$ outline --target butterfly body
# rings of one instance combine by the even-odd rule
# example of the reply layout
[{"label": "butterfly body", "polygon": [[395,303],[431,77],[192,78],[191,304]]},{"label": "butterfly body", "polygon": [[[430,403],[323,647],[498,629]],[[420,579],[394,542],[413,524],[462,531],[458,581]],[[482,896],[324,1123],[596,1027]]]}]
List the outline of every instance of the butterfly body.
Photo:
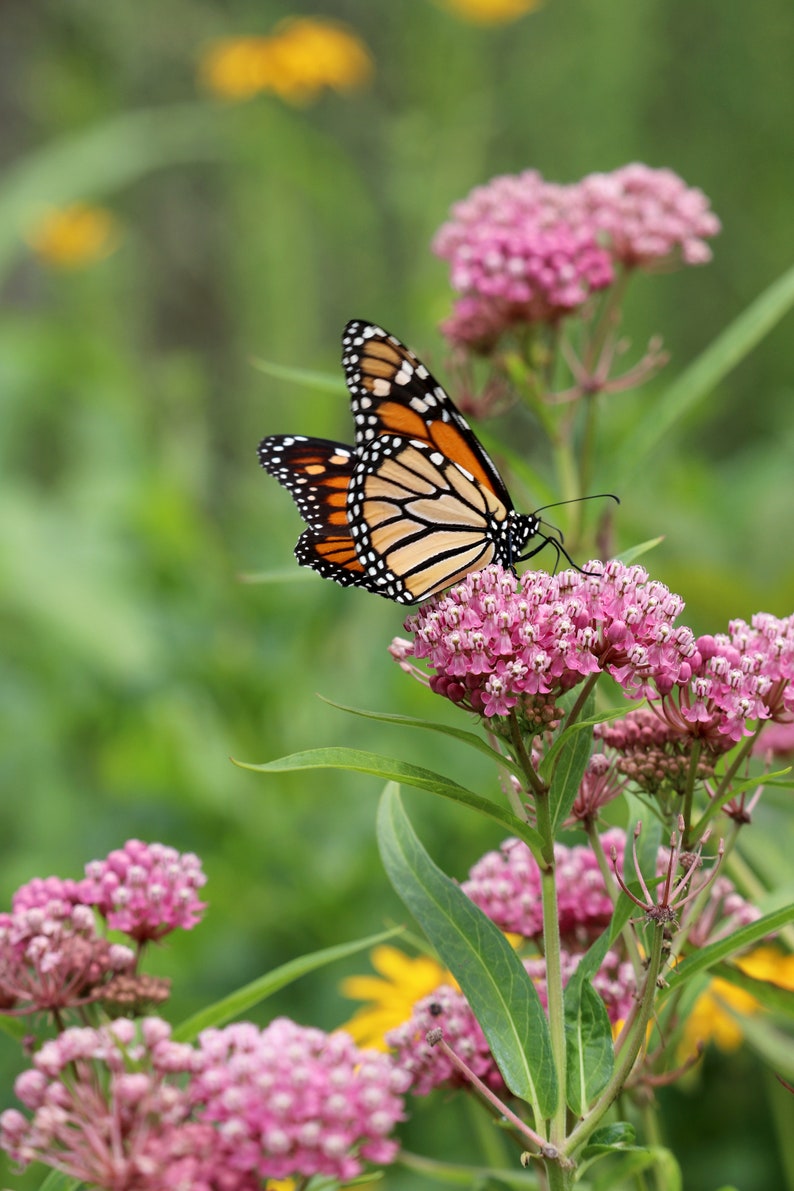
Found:
[{"label": "butterfly body", "polygon": [[271,435],[259,445],[260,464],[289,490],[307,526],[294,551],[299,562],[346,586],[359,586],[405,605],[425,599],[492,562],[512,568],[534,537],[540,537],[539,549],[550,540],[541,535],[538,516],[516,512],[500,474],[447,394],[412,352],[380,327],[354,319],[343,334],[343,362],[356,429],[356,446],[295,435]]}]

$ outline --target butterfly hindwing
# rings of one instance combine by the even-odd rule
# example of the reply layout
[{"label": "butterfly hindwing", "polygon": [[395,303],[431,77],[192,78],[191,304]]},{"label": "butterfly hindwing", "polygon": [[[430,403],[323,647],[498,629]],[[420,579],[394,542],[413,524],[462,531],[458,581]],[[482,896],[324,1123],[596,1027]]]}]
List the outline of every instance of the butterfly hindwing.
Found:
[{"label": "butterfly hindwing", "polygon": [[369,444],[382,435],[404,437],[423,442],[459,463],[480,484],[490,489],[506,508],[512,508],[512,503],[497,468],[443,388],[411,350],[379,326],[360,320],[353,320],[347,324],[342,338],[343,350],[342,358],[356,429],[357,450],[364,455]]},{"label": "butterfly hindwing", "polygon": [[454,462],[419,440],[380,436],[359,458],[348,491],[348,516],[358,555],[379,586],[375,589],[401,602],[410,603],[426,598],[456,582],[466,574],[495,560],[505,562],[511,514],[497,497]]},{"label": "butterfly hindwing", "polygon": [[348,537],[346,506],[347,491],[355,463],[355,452],[346,445],[327,440],[294,435],[276,435],[263,439],[258,448],[259,463],[290,492],[303,518],[313,533],[323,536],[341,532]]}]

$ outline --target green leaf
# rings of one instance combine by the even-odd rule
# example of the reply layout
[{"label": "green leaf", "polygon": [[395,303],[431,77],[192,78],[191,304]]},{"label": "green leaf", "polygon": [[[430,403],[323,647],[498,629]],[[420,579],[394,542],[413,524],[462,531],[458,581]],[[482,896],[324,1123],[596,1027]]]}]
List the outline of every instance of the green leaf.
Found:
[{"label": "green leaf", "polygon": [[637,558],[641,557],[662,543],[665,539],[666,534],[650,539],[644,541],[619,553],[616,557],[620,561],[627,565],[634,562]]},{"label": "green leaf", "polygon": [[616,458],[625,461],[622,473],[615,483],[618,488],[623,487],[631,475],[675,424],[679,422],[713,392],[718,383],[735,368],[794,305],[794,267],[788,270],[766,290],[714,340],[712,344],[679,376],[659,399],[654,401],[643,421],[616,453]]},{"label": "green leaf", "polygon": [[622,1147],[612,1152],[620,1157],[617,1163],[606,1173],[600,1176],[591,1183],[592,1191],[612,1191],[617,1187],[624,1187],[628,1185],[628,1180],[650,1169],[658,1172],[657,1185],[667,1191],[681,1191],[683,1184],[682,1174],[676,1159],[670,1150],[660,1146],[653,1147]]},{"label": "green leaf", "polygon": [[57,1170],[51,1170],[39,1187],[39,1191],[72,1191],[76,1191],[76,1189],[85,1186],[82,1180],[73,1178]]},{"label": "green leaf", "polygon": [[538,832],[501,806],[432,771],[397,760],[347,748],[323,748],[301,752],[259,765],[246,763],[232,759],[234,764],[241,768],[264,773],[301,771],[314,769],[335,768],[370,774],[388,781],[400,782],[418,789],[427,790],[456,802],[491,818],[511,834],[523,840],[530,848],[538,860],[542,859],[542,841]]},{"label": "green leaf", "polygon": [[249,363],[257,370],[276,379],[283,380],[320,391],[327,391],[341,393],[346,392],[346,386],[343,378],[335,374],[331,374],[279,364],[256,357],[249,357]]},{"label": "green leaf", "polygon": [[[552,832],[565,820],[575,800],[593,748],[592,731],[576,731],[582,721],[578,721],[562,733],[560,747],[556,756],[549,790],[549,804]],[[585,704],[584,712],[591,715],[594,704],[594,692],[591,692]]]},{"label": "green leaf", "polygon": [[710,969],[720,962],[741,951],[769,935],[773,934],[794,920],[794,903],[770,913],[730,934],[723,939],[698,949],[695,953],[684,958],[668,978],[668,990],[672,991],[701,973]]},{"label": "green leaf", "polygon": [[583,1117],[592,1102],[608,1083],[614,1068],[614,1051],[611,1026],[604,1003],[585,975],[577,969],[566,986],[564,995],[566,1046],[566,1088],[567,1102],[572,1112],[578,1117]]},{"label": "green leaf", "polygon": [[454,973],[481,1027],[508,1086],[515,1095],[531,1104],[537,1122],[554,1114],[558,1096],[548,1023],[536,990],[523,965],[503,934],[461,890],[434,864],[418,840],[405,813],[396,788],[390,784],[381,800],[378,816],[378,837],[384,866],[396,891],[425,931],[447,967]]},{"label": "green leaf", "polygon": [[402,932],[400,927],[346,944],[342,944],[300,957],[277,968],[203,1009],[180,1024],[173,1032],[174,1039],[183,1042],[193,1041],[202,1030],[222,1025],[234,1019],[294,981],[311,972],[347,957],[372,948]]},{"label": "green leaf", "polygon": [[411,727],[438,732],[475,748],[495,763],[518,772],[518,767],[511,757],[501,754],[478,735],[463,729],[422,719],[391,713],[383,713],[341,705],[323,695],[318,696],[326,703],[342,711],[355,715],[400,726]]},{"label": "green leaf", "polygon": [[596,1152],[611,1151],[634,1143],[636,1136],[636,1130],[630,1122],[617,1122],[601,1127],[594,1131],[590,1138],[584,1151],[584,1157]]}]

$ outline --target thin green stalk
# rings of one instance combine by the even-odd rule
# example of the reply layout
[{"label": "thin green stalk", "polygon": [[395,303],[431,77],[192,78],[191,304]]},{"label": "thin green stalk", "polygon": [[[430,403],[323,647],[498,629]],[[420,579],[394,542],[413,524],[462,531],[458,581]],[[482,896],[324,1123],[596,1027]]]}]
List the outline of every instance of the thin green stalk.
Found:
[{"label": "thin green stalk", "polygon": [[731,795],[730,785],[739,769],[750,754],[753,746],[763,726],[762,722],[752,736],[745,738],[744,742],[730,766],[722,778],[708,806],[698,822],[695,829],[698,838],[702,837],[706,826],[722,807],[725,802],[730,801]]},{"label": "thin green stalk", "polygon": [[580,692],[570,711],[566,717],[564,723],[564,728],[568,728],[575,723],[591,692],[601,676],[601,671],[589,676],[584,683]]},{"label": "thin green stalk", "polygon": [[[517,760],[521,766],[524,774],[535,795],[539,799],[548,794],[548,789],[542,781],[532,764],[531,757],[525,746],[515,709],[511,709],[509,718],[511,737]],[[526,818],[525,811],[521,817]]]},{"label": "thin green stalk", "polygon": [[685,847],[689,846],[691,838],[690,834],[695,783],[702,746],[700,740],[694,740],[687,776],[687,783],[684,795],[684,804],[683,815],[685,824],[684,835]]},{"label": "thin green stalk", "polygon": [[565,1153],[572,1157],[597,1127],[624,1086],[645,1043],[648,1024],[652,1016],[657,988],[657,979],[661,970],[664,928],[662,923],[654,923],[653,928],[653,937],[643,993],[636,1016],[629,1030],[625,1046],[620,1050],[613,1075],[591,1109],[569,1136],[565,1145]]},{"label": "thin green stalk", "polygon": [[[588,821],[586,827],[588,837],[604,881],[607,892],[613,904],[616,905],[620,892],[611,867],[605,853],[595,822]],[[634,970],[635,975],[638,985],[643,973],[643,962],[634,932],[629,922],[622,927],[621,935]]]},{"label": "thin green stalk", "polygon": [[566,1048],[562,973],[561,968],[561,945],[555,869],[551,867],[541,873],[544,944],[546,967],[547,1001],[551,1046],[560,1091],[557,1108],[551,1121],[550,1140],[557,1148],[561,1148],[565,1141],[566,1119],[566,1102],[564,1090],[566,1083]]}]

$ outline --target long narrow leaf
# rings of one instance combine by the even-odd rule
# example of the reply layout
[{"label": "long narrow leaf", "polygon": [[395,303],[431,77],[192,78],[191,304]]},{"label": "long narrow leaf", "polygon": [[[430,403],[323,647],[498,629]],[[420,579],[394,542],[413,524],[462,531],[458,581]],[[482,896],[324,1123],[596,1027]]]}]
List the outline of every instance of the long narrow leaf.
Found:
[{"label": "long narrow leaf", "polygon": [[238,767],[261,773],[288,772],[331,768],[366,773],[390,781],[395,781],[445,797],[493,819],[510,833],[523,840],[539,859],[542,855],[542,841],[537,831],[499,805],[432,771],[394,759],[347,748],[322,748],[302,752],[262,764],[251,764],[232,759]]},{"label": "long narrow leaf", "polygon": [[388,931],[346,944],[342,944],[305,955],[278,967],[220,1000],[206,1007],[180,1024],[173,1032],[174,1039],[184,1042],[192,1041],[203,1029],[224,1025],[294,981],[310,972],[362,951],[370,949],[402,932],[400,927]]},{"label": "long narrow leaf", "polygon": [[713,343],[691,364],[654,404],[641,424],[616,453],[616,458],[624,461],[622,477],[614,482],[619,489],[675,424],[680,421],[712,393],[719,382],[748,355],[751,350],[766,336],[794,304],[794,268],[790,268],[769,287],[715,339]]},{"label": "long narrow leaf", "polygon": [[589,982],[577,972],[571,977],[565,990],[565,1019],[567,1075],[566,1082],[567,1103],[575,1116],[582,1117],[591,1103],[607,1084],[614,1070],[614,1051],[611,1027],[604,1002]]},{"label": "long narrow leaf", "polygon": [[250,357],[251,366],[263,373],[276,379],[283,380],[297,384],[303,387],[322,391],[341,392],[346,392],[345,382],[341,376],[279,364],[256,357]]},{"label": "long narrow leaf", "polygon": [[685,958],[668,977],[668,988],[672,990],[738,952],[774,933],[794,920],[794,905],[789,905],[766,915],[752,923],[732,933],[725,938],[698,950],[692,955]]},{"label": "long narrow leaf", "polygon": [[393,713],[384,713],[342,705],[324,696],[320,696],[324,702],[344,712],[385,723],[437,732],[475,748],[497,764],[517,771],[517,767],[512,759],[498,752],[478,735],[463,729],[435,722]]},{"label": "long narrow leaf", "polygon": [[536,990],[523,965],[503,934],[461,890],[434,864],[418,840],[403,809],[397,789],[391,784],[382,797],[378,818],[378,837],[384,866],[396,891],[430,938],[444,963],[452,970],[482,1028],[506,1082],[512,1092],[532,1105],[537,1122],[554,1114],[558,1096],[548,1023]]},{"label": "long narrow leaf", "polygon": [[[592,732],[567,729],[563,734],[564,741],[556,758],[549,788],[549,804],[553,833],[568,815],[577,796],[593,747]],[[594,702],[594,692],[590,693],[585,709],[585,713],[591,713]]]}]

